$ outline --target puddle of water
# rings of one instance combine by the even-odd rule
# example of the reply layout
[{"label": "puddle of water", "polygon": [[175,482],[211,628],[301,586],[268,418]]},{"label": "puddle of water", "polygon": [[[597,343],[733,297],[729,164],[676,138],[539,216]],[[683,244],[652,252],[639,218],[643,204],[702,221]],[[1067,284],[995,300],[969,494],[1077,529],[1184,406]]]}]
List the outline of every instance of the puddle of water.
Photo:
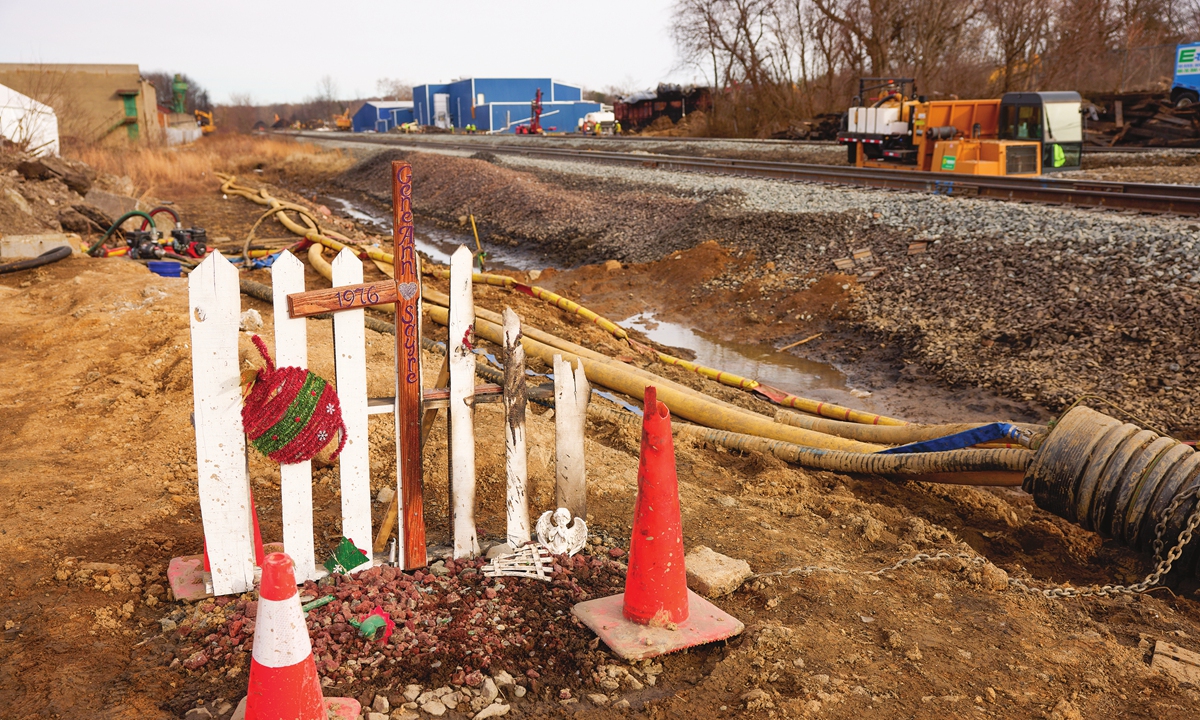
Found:
[{"label": "puddle of water", "polygon": [[[475,244],[473,235],[420,224],[415,229],[415,239],[418,250],[437,263],[448,265],[452,254],[461,244],[474,249]],[[484,250],[488,253],[486,262],[488,270],[509,270],[524,271],[558,266],[541,255],[508,247],[500,247],[484,244]],[[375,215],[371,211],[342,198],[325,196],[347,216],[364,225],[375,228],[379,233],[392,233],[391,218]]]},{"label": "puddle of water", "polygon": [[847,384],[846,376],[834,366],[801,358],[786,352],[782,353],[767,345],[726,342],[679,324],[664,321],[649,313],[639,313],[618,324],[639,330],[655,342],[672,347],[685,348],[695,353],[695,363],[755,380],[795,395],[875,411],[870,397],[860,397],[861,391],[856,391]]}]

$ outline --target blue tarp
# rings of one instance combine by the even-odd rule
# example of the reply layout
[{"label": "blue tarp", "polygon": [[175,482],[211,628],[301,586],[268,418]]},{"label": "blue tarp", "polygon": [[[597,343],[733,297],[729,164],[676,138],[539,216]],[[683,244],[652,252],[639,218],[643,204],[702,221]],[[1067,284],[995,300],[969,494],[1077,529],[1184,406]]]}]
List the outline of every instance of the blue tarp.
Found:
[{"label": "blue tarp", "polygon": [[961,432],[934,439],[891,448],[880,451],[876,454],[898,454],[946,451],[971,447],[978,444],[1005,440],[1009,440],[1026,444],[1023,440],[1026,434],[1013,424],[996,422]]}]

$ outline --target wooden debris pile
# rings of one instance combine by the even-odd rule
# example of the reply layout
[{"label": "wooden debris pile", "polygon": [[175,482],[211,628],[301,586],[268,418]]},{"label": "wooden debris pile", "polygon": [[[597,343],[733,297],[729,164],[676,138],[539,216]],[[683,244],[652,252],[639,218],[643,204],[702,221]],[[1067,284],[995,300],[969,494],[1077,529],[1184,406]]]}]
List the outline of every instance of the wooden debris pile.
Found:
[{"label": "wooden debris pile", "polygon": [[1085,108],[1085,144],[1091,146],[1200,147],[1200,104],[1181,108],[1173,107],[1165,95],[1150,93],[1124,93],[1090,98],[1099,120],[1089,117]]}]

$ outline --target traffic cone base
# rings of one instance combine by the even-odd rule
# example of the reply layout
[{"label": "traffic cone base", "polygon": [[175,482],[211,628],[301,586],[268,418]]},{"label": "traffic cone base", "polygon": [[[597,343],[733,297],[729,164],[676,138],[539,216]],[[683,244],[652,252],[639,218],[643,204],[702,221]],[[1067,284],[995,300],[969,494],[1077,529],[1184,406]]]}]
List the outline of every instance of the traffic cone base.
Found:
[{"label": "traffic cone base", "polygon": [[638,487],[626,577],[625,593],[575,604],[572,613],[593,631],[616,655],[629,660],[640,660],[732,637],[743,631],[744,624],[687,588],[681,516],[669,408],[658,400],[655,386],[646,386],[644,400],[643,430],[638,475]]},{"label": "traffic cone base", "polygon": [[[361,715],[361,705],[357,700],[348,698],[325,698],[323,702],[328,720],[358,720]],[[248,698],[244,696],[232,715],[230,720],[245,720],[245,711]]]},{"label": "traffic cone base", "polygon": [[736,636],[744,630],[743,623],[692,591],[687,590],[688,618],[679,624],[662,623],[640,624],[627,620],[624,615],[625,593],[576,604],[572,610],[573,614],[586,625],[616,654],[625,660],[641,660]]}]

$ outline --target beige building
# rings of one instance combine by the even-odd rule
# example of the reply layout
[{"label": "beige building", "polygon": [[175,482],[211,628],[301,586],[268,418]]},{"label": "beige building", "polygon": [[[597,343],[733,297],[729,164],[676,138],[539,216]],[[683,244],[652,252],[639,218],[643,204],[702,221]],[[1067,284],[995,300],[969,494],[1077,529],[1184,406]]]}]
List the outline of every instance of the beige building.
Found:
[{"label": "beige building", "polygon": [[53,108],[58,118],[60,135],[64,141],[99,142],[155,142],[161,140],[164,131],[158,117],[157,98],[154,86],[142,79],[138,65],[41,64],[0,64],[0,83]]}]

